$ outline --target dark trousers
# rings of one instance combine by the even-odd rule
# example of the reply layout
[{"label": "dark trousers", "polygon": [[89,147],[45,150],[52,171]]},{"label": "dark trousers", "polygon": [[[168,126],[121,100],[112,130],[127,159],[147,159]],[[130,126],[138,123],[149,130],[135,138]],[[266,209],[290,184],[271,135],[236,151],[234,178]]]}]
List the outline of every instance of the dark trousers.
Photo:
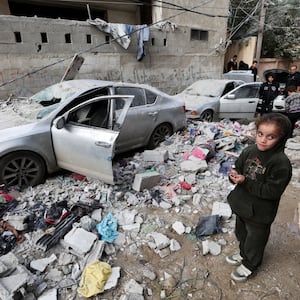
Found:
[{"label": "dark trousers", "polygon": [[292,136],[293,130],[295,127],[295,123],[298,122],[296,121],[300,119],[300,112],[295,112],[297,113],[288,113],[287,115],[292,125],[292,131],[290,135],[291,138]]},{"label": "dark trousers", "polygon": [[270,234],[270,229],[271,225],[267,224],[257,224],[236,216],[235,234],[240,244],[240,253],[243,258],[242,264],[246,267],[253,272],[259,267],[262,262],[263,257],[265,248]]}]

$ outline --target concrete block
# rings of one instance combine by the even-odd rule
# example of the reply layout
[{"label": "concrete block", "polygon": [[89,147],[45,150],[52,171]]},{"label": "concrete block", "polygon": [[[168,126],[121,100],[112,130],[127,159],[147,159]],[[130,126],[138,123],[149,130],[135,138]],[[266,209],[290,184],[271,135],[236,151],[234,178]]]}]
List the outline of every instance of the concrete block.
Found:
[{"label": "concrete block", "polygon": [[167,150],[157,151],[159,150],[145,150],[143,153],[143,160],[149,162],[163,162],[169,159],[169,155]]},{"label": "concrete block", "polygon": [[135,191],[141,191],[145,189],[150,189],[156,185],[160,182],[160,173],[156,172],[146,172],[144,173],[140,173],[135,175],[135,178],[132,187]]},{"label": "concrete block", "polygon": [[70,232],[65,235],[64,240],[64,241],[67,245],[67,246],[71,248],[80,254],[80,255],[85,254],[90,250],[97,237],[94,233],[89,232],[81,228],[73,228]]},{"label": "concrete block", "polygon": [[172,252],[179,251],[181,248],[180,244],[177,240],[173,239],[171,239],[170,244],[170,249]]},{"label": "concrete block", "polygon": [[156,249],[160,250],[165,248],[169,246],[170,244],[170,239],[165,235],[161,233],[157,232],[153,232],[148,235],[153,238],[155,242],[156,248]]}]

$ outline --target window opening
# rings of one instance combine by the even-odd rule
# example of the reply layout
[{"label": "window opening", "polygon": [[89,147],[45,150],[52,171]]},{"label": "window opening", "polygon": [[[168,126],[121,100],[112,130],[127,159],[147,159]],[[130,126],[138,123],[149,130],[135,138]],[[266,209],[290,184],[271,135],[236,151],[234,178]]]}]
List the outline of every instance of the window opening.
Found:
[{"label": "window opening", "polygon": [[21,33],[19,32],[14,32],[15,38],[16,43],[21,43],[22,42]]},{"label": "window opening", "polygon": [[67,43],[71,43],[71,35],[72,34],[68,33],[66,34],[65,35],[65,42]]},{"label": "window opening", "polygon": [[46,32],[42,32],[40,33],[41,35],[41,39],[42,43],[48,43],[47,33]]}]

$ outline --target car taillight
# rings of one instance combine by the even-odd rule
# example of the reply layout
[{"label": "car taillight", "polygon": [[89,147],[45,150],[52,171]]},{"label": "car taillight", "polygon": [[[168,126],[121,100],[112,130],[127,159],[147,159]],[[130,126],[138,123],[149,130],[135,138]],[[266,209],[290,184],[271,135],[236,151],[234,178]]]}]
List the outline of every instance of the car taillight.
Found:
[{"label": "car taillight", "polygon": [[191,113],[189,114],[194,115],[198,115],[197,111],[191,111]]}]

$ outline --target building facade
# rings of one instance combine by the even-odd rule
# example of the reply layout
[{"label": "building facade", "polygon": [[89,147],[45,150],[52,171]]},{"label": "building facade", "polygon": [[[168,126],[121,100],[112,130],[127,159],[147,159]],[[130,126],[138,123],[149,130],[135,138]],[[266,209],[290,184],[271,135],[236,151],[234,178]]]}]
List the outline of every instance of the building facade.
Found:
[{"label": "building facade", "polygon": [[[91,1],[88,7],[80,1],[0,0],[0,95],[2,99],[11,94],[21,95],[30,94],[61,80],[74,55],[79,54],[85,60],[75,78],[87,78],[145,83],[153,85],[170,94],[177,93],[194,81],[203,78],[220,78],[223,72],[228,4],[228,0],[204,1],[193,0],[188,2],[179,0],[167,1],[143,1],[144,6],[134,1]],[[115,33],[121,28],[130,28],[130,33],[126,32],[127,46],[119,42],[125,37],[121,35],[117,39]],[[94,20],[98,19],[110,29],[105,31],[85,20]],[[144,29],[144,36],[139,35]]]}]

